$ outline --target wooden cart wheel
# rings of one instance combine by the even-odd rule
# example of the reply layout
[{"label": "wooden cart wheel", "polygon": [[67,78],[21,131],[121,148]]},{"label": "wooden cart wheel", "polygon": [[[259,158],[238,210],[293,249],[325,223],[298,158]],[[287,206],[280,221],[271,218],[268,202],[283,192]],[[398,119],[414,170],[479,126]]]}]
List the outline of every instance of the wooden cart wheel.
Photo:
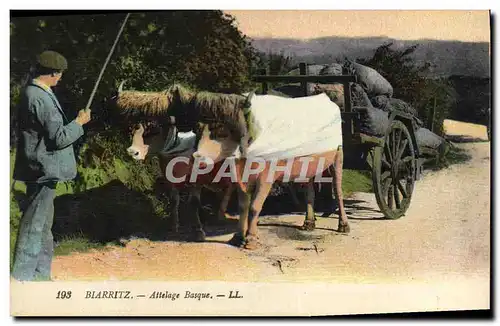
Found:
[{"label": "wooden cart wheel", "polygon": [[397,219],[404,215],[410,204],[412,194],[416,177],[416,160],[413,142],[410,133],[402,121],[394,120],[391,125],[389,131],[384,140],[384,145],[375,148],[373,155],[373,160],[372,173],[375,196],[381,212],[389,219]]}]

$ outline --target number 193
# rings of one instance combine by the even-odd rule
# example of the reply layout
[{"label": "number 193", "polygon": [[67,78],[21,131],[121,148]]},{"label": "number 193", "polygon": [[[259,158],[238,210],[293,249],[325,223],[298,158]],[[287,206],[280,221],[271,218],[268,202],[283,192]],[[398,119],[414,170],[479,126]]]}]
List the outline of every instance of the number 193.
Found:
[{"label": "number 193", "polygon": [[67,299],[71,298],[71,293],[72,295],[71,291],[59,291],[58,290],[56,299]]}]

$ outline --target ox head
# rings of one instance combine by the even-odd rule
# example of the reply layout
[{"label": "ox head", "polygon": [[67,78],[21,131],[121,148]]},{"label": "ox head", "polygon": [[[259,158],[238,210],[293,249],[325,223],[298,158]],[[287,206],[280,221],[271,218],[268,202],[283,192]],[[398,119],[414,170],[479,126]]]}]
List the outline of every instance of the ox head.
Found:
[{"label": "ox head", "polygon": [[202,123],[198,123],[195,132],[197,136],[197,145],[196,150],[193,154],[193,157],[202,160],[210,160],[216,163],[223,160],[228,157],[233,156],[239,145],[239,141],[231,137],[231,133],[228,127],[223,125],[214,125]]},{"label": "ox head", "polygon": [[119,86],[110,99],[110,104],[115,106],[115,111],[117,115],[115,122],[121,125],[124,124],[131,134],[132,144],[127,149],[128,154],[135,160],[144,160],[148,156],[156,155],[174,140],[177,131],[175,127],[175,118],[164,114],[148,111],[151,102],[158,98],[158,94],[133,91],[124,91],[123,88],[125,81],[122,81]]},{"label": "ox head", "polygon": [[144,160],[148,154],[150,144],[146,144],[144,140],[144,132],[145,130],[143,124],[138,124],[134,126],[132,133],[132,142],[131,146],[127,150],[128,154],[135,160]]},{"label": "ox head", "polygon": [[214,162],[218,162],[234,155],[238,148],[243,157],[246,157],[248,148],[251,142],[256,135],[256,128],[253,116],[250,112],[251,102],[254,92],[251,92],[241,100],[241,96],[235,98],[239,100],[235,103],[236,107],[230,107],[219,110],[219,114],[222,113],[219,117],[212,117],[198,120],[195,128],[195,132],[197,136],[197,149],[193,155],[197,159],[208,159]]},{"label": "ox head", "polygon": [[131,132],[132,144],[127,149],[128,154],[135,160],[145,160],[147,156],[156,155],[162,151],[168,150],[171,148],[175,147],[177,140],[177,130],[175,126],[169,125],[162,126],[157,122],[150,122],[138,123],[134,125]]}]

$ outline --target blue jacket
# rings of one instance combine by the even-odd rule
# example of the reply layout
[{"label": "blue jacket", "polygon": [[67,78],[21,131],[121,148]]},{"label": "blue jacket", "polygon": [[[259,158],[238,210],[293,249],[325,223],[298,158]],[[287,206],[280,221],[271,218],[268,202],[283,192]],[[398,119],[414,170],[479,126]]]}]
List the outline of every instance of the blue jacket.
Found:
[{"label": "blue jacket", "polygon": [[42,87],[31,81],[26,87],[21,94],[18,116],[18,129],[19,133],[13,179],[28,182],[67,181],[75,178],[77,173],[75,156],[72,144],[84,134],[83,128],[74,120],[69,122],[58,101],[50,89]]}]

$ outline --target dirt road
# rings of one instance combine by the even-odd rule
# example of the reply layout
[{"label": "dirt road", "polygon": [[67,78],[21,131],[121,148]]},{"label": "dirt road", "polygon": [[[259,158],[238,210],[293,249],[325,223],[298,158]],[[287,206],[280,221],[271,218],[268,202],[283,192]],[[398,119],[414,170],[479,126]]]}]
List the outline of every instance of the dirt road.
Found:
[{"label": "dirt road", "polygon": [[[109,250],[56,257],[53,264],[53,280],[212,280],[278,282],[326,281],[332,283],[422,283],[446,281],[472,282],[483,289],[489,288],[490,264],[490,142],[474,142],[457,144],[473,157],[467,164],[459,164],[438,172],[429,172],[417,183],[411,205],[406,215],[398,220],[383,220],[373,194],[359,193],[345,202],[351,225],[351,234],[344,235],[334,232],[338,223],[337,216],[318,217],[317,230],[313,232],[300,231],[295,227],[303,223],[303,215],[266,216],[261,219],[260,232],[262,248],[254,252],[234,248],[224,243],[231,238],[231,233],[209,236],[207,243],[193,243],[169,241],[157,242],[146,240],[133,240],[124,247],[114,247]],[[454,135],[473,134],[475,138],[486,136],[486,128],[483,133],[481,127],[453,123],[445,125],[448,134]]]}]

